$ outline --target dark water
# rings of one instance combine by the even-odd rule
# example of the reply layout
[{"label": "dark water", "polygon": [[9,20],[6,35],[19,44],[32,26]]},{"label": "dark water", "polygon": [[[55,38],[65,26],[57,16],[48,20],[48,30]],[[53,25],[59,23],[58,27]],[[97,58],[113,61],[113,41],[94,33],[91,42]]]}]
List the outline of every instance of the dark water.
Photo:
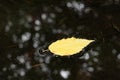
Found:
[{"label": "dark water", "polygon": [[[4,0],[0,2],[0,80],[120,80],[120,1],[118,0],[62,0]],[[47,52],[44,53],[38,50],[47,49],[47,46],[52,42],[59,39],[68,37],[72,37],[72,36],[81,38],[94,39],[95,41],[82,52],[76,55],[65,57],[55,56],[51,54],[53,53]],[[82,57],[81,54],[85,54]]]}]

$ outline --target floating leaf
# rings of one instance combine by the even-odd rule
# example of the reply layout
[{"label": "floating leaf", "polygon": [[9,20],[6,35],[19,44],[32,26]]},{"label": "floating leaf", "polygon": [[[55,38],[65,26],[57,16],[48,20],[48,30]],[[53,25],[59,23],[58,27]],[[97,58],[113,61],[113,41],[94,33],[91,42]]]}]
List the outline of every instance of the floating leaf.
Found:
[{"label": "floating leaf", "polygon": [[70,38],[69,38],[58,40],[55,42],[53,42],[50,46],[49,44],[48,50],[49,48],[50,52],[55,53],[53,54],[63,56],[67,56],[71,55],[76,54],[81,51],[82,51],[83,47],[84,48],[92,42],[95,40],[93,40],[81,39],[73,37],[72,37]]}]

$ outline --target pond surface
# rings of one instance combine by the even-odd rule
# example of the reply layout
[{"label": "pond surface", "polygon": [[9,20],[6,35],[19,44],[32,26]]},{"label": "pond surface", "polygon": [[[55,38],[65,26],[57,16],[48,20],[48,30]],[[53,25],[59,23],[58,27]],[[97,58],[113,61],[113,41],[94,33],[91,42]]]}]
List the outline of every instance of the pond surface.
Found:
[{"label": "pond surface", "polygon": [[[61,1],[53,0],[22,0],[18,1],[12,0],[4,0],[0,2],[0,80],[120,80],[120,0],[65,0]],[[56,40],[64,38],[68,38],[69,37],[74,37],[90,39],[94,39],[96,42],[92,43],[81,52],[76,55],[64,57],[56,56],[49,52],[41,52],[42,49],[46,50],[49,44]]]}]

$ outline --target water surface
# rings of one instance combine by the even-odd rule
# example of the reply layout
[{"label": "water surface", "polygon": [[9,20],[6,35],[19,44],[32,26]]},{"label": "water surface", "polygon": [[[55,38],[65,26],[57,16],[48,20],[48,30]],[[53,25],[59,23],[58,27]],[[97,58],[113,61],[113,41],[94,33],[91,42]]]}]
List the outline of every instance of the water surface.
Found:
[{"label": "water surface", "polygon": [[[0,4],[0,80],[119,80],[120,78],[119,73],[120,75],[120,17],[120,1],[118,0],[113,1],[109,0],[96,0],[98,1],[92,0],[69,0],[71,1],[65,0],[61,1],[51,0],[23,0],[19,1],[11,0],[1,1]],[[44,52],[46,53],[41,52],[41,49],[47,49],[47,46],[52,42],[62,38],[73,37],[71,36],[82,38],[90,39],[94,39],[96,41],[89,45],[85,50],[81,52],[76,55],[65,57],[56,56],[49,52]]]}]

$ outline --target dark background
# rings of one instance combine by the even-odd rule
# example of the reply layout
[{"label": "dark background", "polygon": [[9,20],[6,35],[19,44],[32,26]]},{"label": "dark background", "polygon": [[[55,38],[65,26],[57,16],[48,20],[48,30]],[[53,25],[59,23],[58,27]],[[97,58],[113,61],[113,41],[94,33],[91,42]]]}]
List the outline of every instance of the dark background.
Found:
[{"label": "dark background", "polygon": [[[0,80],[120,80],[120,0],[0,0]],[[52,42],[59,39],[69,37],[73,37],[71,36],[82,38],[90,39],[94,39],[95,41],[83,51],[76,55],[65,57],[55,56],[51,54],[53,53],[47,52],[44,53],[40,50],[47,49],[47,46]],[[66,73],[66,77],[62,74]],[[84,54],[82,56],[79,54]]]}]

